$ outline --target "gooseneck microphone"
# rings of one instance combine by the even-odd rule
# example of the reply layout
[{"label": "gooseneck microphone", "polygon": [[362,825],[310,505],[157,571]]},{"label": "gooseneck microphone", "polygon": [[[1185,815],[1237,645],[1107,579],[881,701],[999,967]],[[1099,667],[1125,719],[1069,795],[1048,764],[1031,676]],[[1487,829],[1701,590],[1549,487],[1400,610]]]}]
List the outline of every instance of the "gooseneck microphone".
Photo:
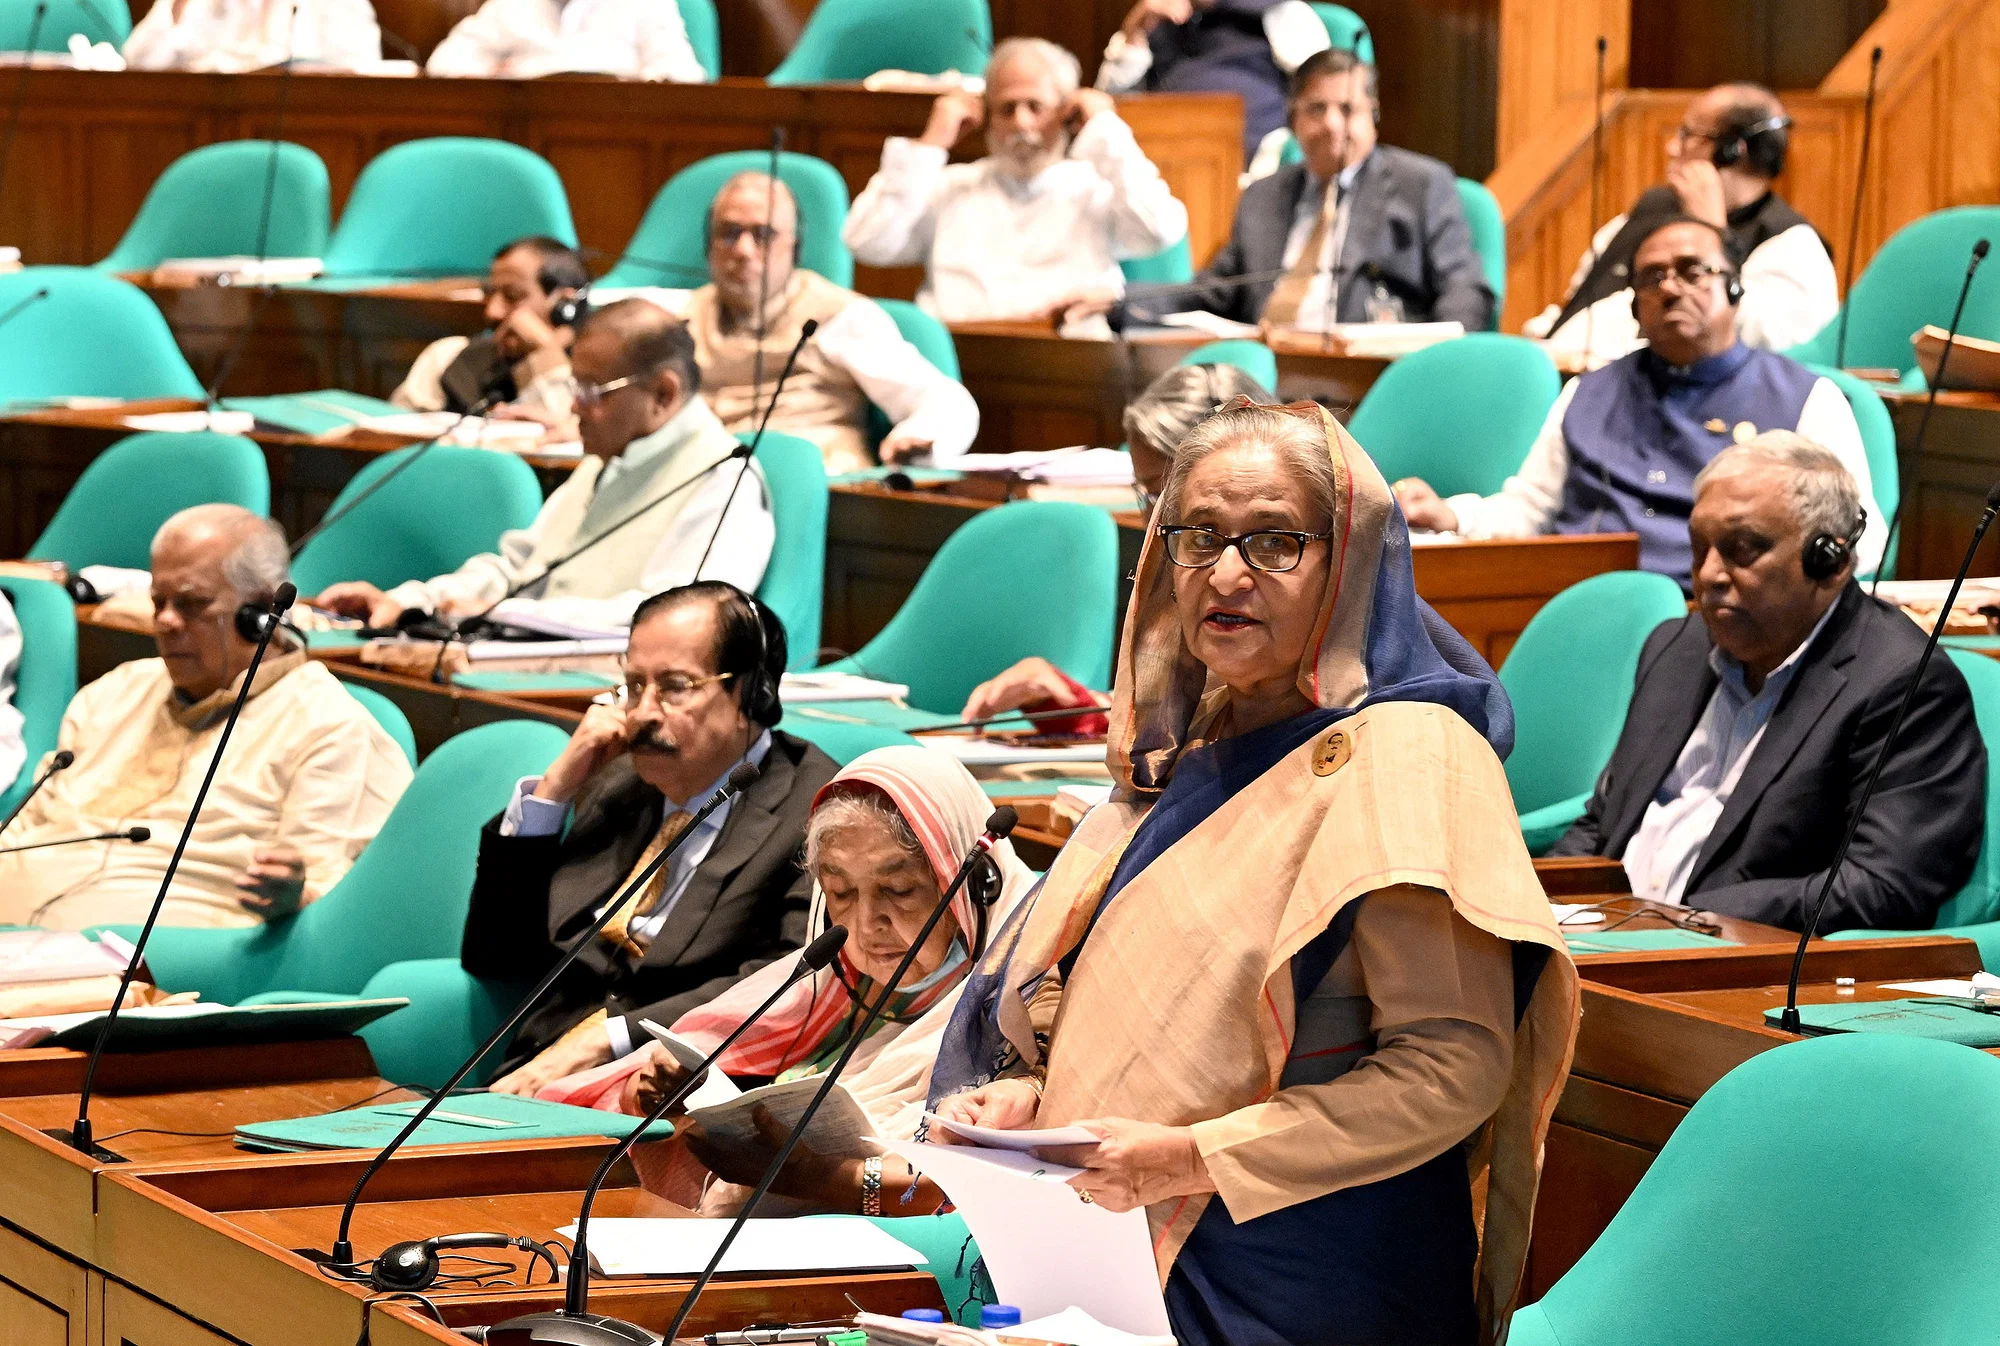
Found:
[{"label": "gooseneck microphone", "polygon": [[[1019,819],[1013,807],[1001,806],[990,816],[983,835],[976,841],[876,999],[870,1005],[843,1050],[828,1071],[749,1198],[732,1223],[705,1268],[688,1291],[662,1340],[668,1344],[674,1342],[734,1241],[784,1167],[820,1107],[861,1045],[868,1037],[916,957],[982,857],[1012,832]],[[607,1335],[589,1340],[608,1346],[620,1346],[629,1339]],[[586,1346],[584,1340],[571,1338],[581,1346]]]},{"label": "gooseneck microphone", "polygon": [[33,67],[33,58],[40,32],[48,12],[48,0],[41,0],[36,6],[30,22],[23,52],[21,69],[16,81],[12,102],[8,112],[4,136],[0,136],[0,188],[4,188],[5,175],[17,129],[24,110],[27,89]]},{"label": "gooseneck microphone", "polygon": [[760,257],[756,343],[753,358],[753,385],[751,406],[754,411],[761,394],[762,377],[764,370],[764,348],[768,326],[768,292],[770,249],[774,228],[781,152],[785,137],[783,125],[773,125],[771,138],[768,175],[771,183],[767,191],[767,208],[763,238],[760,244]]},{"label": "gooseneck microphone", "polygon": [[[1604,96],[1606,79],[1607,38],[1601,34],[1596,38],[1593,119],[1591,150],[1592,160],[1590,186],[1589,227],[1590,244],[1583,274],[1587,280],[1601,259],[1597,239],[1600,222],[1603,167]],[[1585,308],[1584,363],[1588,367],[1594,351],[1594,303]]]},{"label": "gooseneck microphone", "polygon": [[1844,370],[1853,281],[1872,133],[1878,74],[1884,50],[1878,45],[1872,49],[1864,105],[1863,130],[1841,291],[1842,301],[1839,316],[1834,367]]},{"label": "gooseneck microphone", "polygon": [[757,429],[746,450],[737,456],[740,460],[739,470],[689,583],[698,582],[726,522],[736,494],[765,433],[785,384],[793,373],[796,362],[804,347],[817,331],[820,323],[808,318],[803,324],[799,335],[789,353],[776,383],[771,401],[765,408]]},{"label": "gooseneck microphone", "polygon": [[135,826],[125,829],[75,836],[16,846],[0,848],[0,855],[90,842],[123,840],[138,843],[148,841],[152,831],[146,826]]},{"label": "gooseneck microphone", "polygon": [[49,1133],[69,1143],[77,1151],[101,1160],[119,1161],[120,1157],[95,1148],[88,1114],[95,1073],[171,887],[235,727],[248,700],[264,654],[283,617],[296,599],[296,588],[291,582],[280,583],[266,611],[258,616],[259,635],[235,699],[224,723],[205,773],[113,999],[99,1030],[85,1066],[76,1119],[69,1133]]},{"label": "gooseneck microphone", "polygon": [[384,473],[340,508],[330,511],[292,543],[288,553],[295,560],[310,541],[350,514],[412,467],[432,448],[452,435],[467,419],[482,414],[493,405],[497,394],[489,394],[458,414],[456,418],[444,431],[416,445],[407,457]]},{"label": "gooseneck microphone", "polygon": [[4,821],[0,821],[0,834],[15,820],[54,774],[67,768],[74,763],[75,755],[71,750],[64,749],[56,752],[26,793]]},{"label": "gooseneck microphone", "polygon": [[1925,674],[1950,613],[1986,533],[2000,509],[2000,483],[1988,491],[1984,509],[1945,600],[1939,610],[1903,698],[1885,736],[1802,932],[1787,984],[1786,1003],[1780,1019],[1781,1029],[1798,1035],[1802,1029],[1796,998],[1807,948],[1820,923],[1836,877],[1856,837],[1864,812],[1875,790],[1904,723],[1915,702]]},{"label": "gooseneck microphone", "polygon": [[1896,507],[1890,516],[1883,546],[1883,557],[1870,590],[1871,598],[1877,592],[1897,538],[1899,524],[1909,493],[1902,479],[1905,475],[1917,480],[1921,471],[1922,455],[1928,429],[1944,379],[1962,315],[1975,274],[1990,249],[1989,239],[1981,238],[1972,246],[1969,262],[1955,306],[1935,377],[1931,379],[1924,411],[1907,457],[1909,467],[1906,475],[1899,465],[1899,493]]},{"label": "gooseneck microphone", "polygon": [[3,328],[21,313],[35,304],[46,300],[51,296],[48,288],[42,287],[24,297],[0,314],[0,328]]},{"label": "gooseneck microphone", "polygon": [[355,1279],[368,1279],[356,1263],[349,1232],[357,1204],[370,1180],[467,1077],[479,1062],[508,1039],[520,1022],[617,912],[625,908],[655,877],[710,815],[751,785],[759,776],[759,768],[744,762],[732,770],[724,786],[711,796],[659,855],[630,879],[625,888],[607,903],[507,1017],[454,1072],[444,1086],[431,1095],[389,1143],[365,1167],[343,1207],[327,1266],[335,1273]]}]

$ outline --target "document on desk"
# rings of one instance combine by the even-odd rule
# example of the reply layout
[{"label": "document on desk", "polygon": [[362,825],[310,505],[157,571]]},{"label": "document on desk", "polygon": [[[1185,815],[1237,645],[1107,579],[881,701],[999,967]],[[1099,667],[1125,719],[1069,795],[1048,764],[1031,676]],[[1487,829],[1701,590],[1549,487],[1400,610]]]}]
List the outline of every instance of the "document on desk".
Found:
[{"label": "document on desk", "polygon": [[1025,1316],[1040,1317],[1079,1307],[1100,1322],[1121,1331],[1151,1336],[1171,1334],[1143,1208],[1117,1214],[1081,1200],[1067,1182],[1081,1170],[1045,1162],[1030,1154],[984,1148],[893,1142],[887,1146],[949,1194],[977,1241],[1000,1301],[1020,1308]]},{"label": "document on desk", "polygon": [[[854,1216],[804,1220],[756,1219],[748,1221],[720,1264],[720,1272],[803,1272],[837,1270],[876,1270],[924,1265],[924,1256],[868,1221]],[[591,1260],[606,1276],[695,1275],[704,1270],[733,1220],[719,1218],[593,1218],[588,1231]],[[576,1227],[572,1224],[556,1231],[573,1241]]]}]

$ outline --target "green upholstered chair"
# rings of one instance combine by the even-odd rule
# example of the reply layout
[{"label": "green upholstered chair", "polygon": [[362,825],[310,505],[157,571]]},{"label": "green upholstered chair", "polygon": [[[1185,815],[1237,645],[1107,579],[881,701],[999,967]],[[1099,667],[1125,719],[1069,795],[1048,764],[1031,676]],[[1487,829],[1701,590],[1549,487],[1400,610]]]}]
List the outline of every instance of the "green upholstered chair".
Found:
[{"label": "green upholstered chair", "polygon": [[261,252],[270,257],[324,257],[330,233],[330,190],[326,166],[315,152],[300,144],[278,143],[274,171],[271,141],[249,140],[210,144],[179,157],[155,180],[131,225],[109,255],[96,264],[99,270],[146,271],[169,259],[259,254],[265,187],[271,185],[269,218]]},{"label": "green upholstered chair", "polygon": [[34,13],[43,0],[0,0],[0,51],[15,52],[25,50],[30,32],[35,32],[34,50],[45,52],[67,52],[70,35],[81,34],[93,44],[103,42],[121,48],[130,34],[132,23],[127,0],[47,0],[47,11],[37,28]]},{"label": "green upholstered chair", "polygon": [[417,747],[413,731],[403,711],[386,696],[376,690],[354,683],[342,683],[346,689],[358,703],[362,705],[397,744],[413,769],[418,765]]},{"label": "green upholstered chair", "polygon": [[98,564],[138,569],[150,569],[150,546],[157,529],[173,514],[198,504],[233,503],[261,516],[269,512],[270,493],[268,474],[262,451],[248,439],[209,432],[145,432],[118,440],[91,463],[66,495],[53,520],[28,550],[28,560],[60,561],[72,570]]},{"label": "green upholstered chair", "polygon": [[[183,357],[164,318],[147,294],[129,283],[89,268],[39,266],[0,276],[0,315],[15,310],[4,332],[5,359],[0,361],[0,403],[46,398],[90,396],[132,400],[156,398],[203,398],[206,392]],[[46,289],[46,299],[33,298]]]},{"label": "green upholstered chair", "polygon": [[[1834,382],[1849,402],[1858,426],[1870,475],[1873,517],[1885,522],[1895,516],[1900,496],[1900,466],[1893,422],[1881,396],[1860,378],[1825,365],[1808,365],[1813,372]],[[1883,576],[1893,576],[1898,539],[1891,539],[1881,570]]]},{"label": "green upholstered chair", "polygon": [[[914,346],[930,363],[955,380],[962,376],[953,336],[943,322],[908,301],[891,299],[876,299],[876,303],[890,315],[901,335]],[[892,428],[887,414],[879,407],[870,403],[867,428],[871,445],[878,446]]]},{"label": "green upholstered chair", "polygon": [[984,1300],[979,1293],[985,1282],[976,1283],[972,1271],[980,1255],[962,1216],[954,1212],[915,1216],[861,1217],[922,1255],[925,1260],[917,1267],[937,1279],[948,1313],[963,1324],[977,1327]]},{"label": "green upholstered chair", "polygon": [[1126,281],[1133,284],[1152,285],[1177,285],[1189,283],[1194,275],[1189,240],[1185,234],[1177,242],[1158,252],[1144,257],[1122,260],[1119,265]]},{"label": "green upholstered chair", "polygon": [[1259,340],[1237,338],[1208,342],[1191,350],[1178,361],[1178,365],[1204,365],[1227,364],[1239,369],[1275,395],[1278,379],[1278,368],[1275,353]]},{"label": "green upholstered chair", "polygon": [[819,0],[791,52],[767,77],[768,84],[779,86],[862,80],[881,70],[892,69],[935,75],[954,69],[969,74],[982,74],[994,41],[988,0],[924,0],[920,5],[901,0]]},{"label": "green upholstered chair", "polygon": [[1108,686],[1118,575],[1116,527],[1107,511],[1080,503],[1014,502],[979,512],[946,540],[890,623],[853,656],[828,666],[909,685],[909,704],[937,713],[956,714],[977,685],[1024,657],[1041,655],[1088,686]]},{"label": "green upholstered chair", "polygon": [[1326,28],[1333,46],[1342,50],[1352,51],[1363,61],[1373,64],[1376,58],[1371,35],[1365,23],[1358,14],[1344,6],[1314,0],[1309,6],[1318,16]]},{"label": "green upholstered chair", "polygon": [[[410,1007],[378,1020],[360,1030],[383,1077],[405,1084],[434,1089],[443,1086],[457,1066],[499,1026],[529,989],[528,985],[480,979],[466,973],[456,956],[403,960],[385,966],[371,977],[359,993],[365,999],[404,997],[411,1001]],[[505,1047],[485,1058],[466,1080],[469,1088],[485,1084],[495,1072]]]},{"label": "green upholstered chair", "polygon": [[0,591],[10,602],[23,639],[13,701],[23,718],[22,733],[27,756],[18,779],[0,787],[0,818],[5,818],[25,797],[42,757],[56,748],[61,719],[77,688],[76,624],[73,604],[61,587],[47,580],[0,575]]},{"label": "green upholstered chair", "polygon": [[1499,678],[1513,703],[1516,720],[1515,748],[1504,764],[1530,852],[1543,854],[1581,814],[1622,730],[1644,641],[1662,622],[1685,615],[1687,604],[1677,584],[1663,576],[1630,570],[1594,576],[1560,592],[1530,620],[1499,670]]},{"label": "green upholstered chair", "polygon": [[1538,344],[1517,336],[1481,332],[1431,346],[1393,361],[1364,396],[1347,427],[1389,481],[1420,476],[1444,496],[1463,492],[1494,493],[1523,462],[1560,390],[1560,380],[1552,362]]},{"label": "green upholstered chair", "polygon": [[1497,330],[1505,299],[1507,270],[1505,219],[1496,199],[1484,183],[1461,177],[1455,180],[1458,194],[1485,277],[1494,297],[1492,330]]},{"label": "green upholstered chair", "polygon": [[[654,197],[621,258],[597,283],[604,288],[643,286],[694,288],[708,281],[706,219],[714,197],[729,179],[743,172],[768,172],[770,160],[768,151],[732,151],[699,160],[672,176]],[[841,238],[850,200],[845,181],[830,163],[808,155],[782,152],[777,175],[791,190],[802,212],[799,264],[844,287],[853,284],[853,259]]]},{"label": "green upholstered chair", "polygon": [[329,277],[484,275],[495,253],[507,243],[524,236],[545,235],[574,246],[577,237],[564,187],[552,164],[530,150],[506,141],[464,137],[442,137],[404,142],[381,152],[364,167],[342,212],[324,257]]},{"label": "green upholstered chair", "polygon": [[816,666],[821,627],[829,492],[822,457],[816,444],[784,433],[766,431],[755,456],[767,483],[776,530],[774,548],[756,596],[778,616],[785,627],[789,669],[802,671]]},{"label": "green upholstered chair", "polygon": [[[1897,230],[1871,259],[1842,305],[1850,313],[1844,364],[1850,368],[1894,368],[1907,374],[1918,367],[1910,340],[1925,324],[1948,328],[1974,241],[2000,235],[2000,206],[1960,206],[1926,215]],[[2000,340],[2000,283],[1982,272],[1970,289],[1959,331],[1963,335]],[[1816,336],[1785,353],[1808,364],[1831,365],[1835,362],[1840,318],[1839,313]]]},{"label": "green upholstered chair", "polygon": [[698,61],[711,81],[718,79],[721,73],[721,49],[718,14],[713,0],[676,0],[689,42]]},{"label": "green upholstered chair", "polygon": [[[532,469],[515,454],[438,444],[425,451],[422,459],[308,543],[292,565],[292,577],[302,594],[315,595],[336,582],[362,579],[385,589],[412,579],[425,579],[453,571],[473,555],[495,550],[501,532],[529,527],[542,504],[542,489]],[[327,511],[330,516],[419,451],[413,448],[379,456],[346,484]]]},{"label": "green upholstered chair", "polygon": [[1689,1111],[1602,1235],[1541,1300],[1513,1315],[1509,1346],[1624,1346],[1671,1342],[1679,1346],[1812,1346],[1864,1340],[1878,1346],[1964,1346],[1991,1341],[2000,1313],[2000,1233],[1989,1217],[2000,1201],[2000,1167],[1986,1161],[2000,1146],[2000,1060],[1961,1044],[1856,1032],[1789,1043],[1754,1057],[1719,1080]]}]

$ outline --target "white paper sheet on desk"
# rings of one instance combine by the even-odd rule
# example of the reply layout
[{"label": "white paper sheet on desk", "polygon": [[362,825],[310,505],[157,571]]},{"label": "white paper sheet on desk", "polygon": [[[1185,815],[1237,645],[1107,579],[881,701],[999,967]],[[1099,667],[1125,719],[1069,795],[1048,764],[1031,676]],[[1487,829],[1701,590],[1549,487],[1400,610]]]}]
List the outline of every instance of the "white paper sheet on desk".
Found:
[{"label": "white paper sheet on desk", "polygon": [[[466,658],[473,663],[495,660],[573,657],[591,657],[624,654],[627,642],[626,637],[584,640],[508,641],[472,641],[465,646]],[[421,642],[434,647],[436,642]]]},{"label": "white paper sheet on desk", "polygon": [[[748,1221],[720,1265],[721,1272],[803,1272],[827,1270],[870,1270],[923,1265],[924,1256],[864,1219],[850,1217],[803,1220],[755,1219]],[[703,1271],[733,1221],[726,1219],[684,1218],[599,1218],[589,1224],[589,1252],[605,1275],[692,1275]],[[556,1231],[574,1240],[575,1224]]]},{"label": "white paper sheet on desk", "polygon": [[255,426],[255,418],[250,412],[194,410],[190,411],[153,413],[124,416],[125,426],[136,430],[175,433],[191,433],[204,431],[240,435],[249,433]]},{"label": "white paper sheet on desk", "polygon": [[629,628],[625,626],[588,625],[564,621],[550,614],[550,608],[538,600],[515,597],[497,604],[486,615],[491,622],[566,640],[593,641],[614,640],[622,642],[629,640]]},{"label": "white paper sheet on desk", "polygon": [[846,672],[787,672],[781,678],[780,693],[782,702],[787,705],[846,701],[881,700],[902,701],[910,691],[906,684],[897,684]]},{"label": "white paper sheet on desk", "polygon": [[1007,1335],[1038,1341],[1062,1343],[1066,1346],[1176,1346],[1176,1339],[1170,1335],[1142,1335],[1123,1332],[1100,1323],[1085,1311],[1072,1307],[1063,1312],[1020,1324],[1007,1330]]},{"label": "white paper sheet on desk", "polygon": [[1884,989],[1913,992],[1917,994],[1963,998],[2000,996],[2000,977],[1981,971],[1974,974],[1971,980],[1941,979],[1884,984]]},{"label": "white paper sheet on desk", "polygon": [[81,932],[28,929],[0,933],[0,985],[40,983],[121,974],[129,961],[129,945],[122,959],[116,949],[87,938]]},{"label": "white paper sheet on desk", "polygon": [[1103,762],[1106,750],[1104,743],[1089,743],[1051,747],[1018,745],[1003,739],[990,739],[958,734],[926,734],[919,739],[923,746],[949,755],[968,767],[1048,763]]},{"label": "white paper sheet on desk", "polygon": [[1162,325],[1201,332],[1219,339],[1256,339],[1260,334],[1260,329],[1254,324],[1243,323],[1200,310],[1193,310],[1166,314],[1159,319]]},{"label": "white paper sheet on desk", "polygon": [[1117,1214],[1081,1200],[1067,1182],[1080,1171],[1013,1152],[893,1141],[887,1145],[948,1193],[977,1241],[1000,1301],[1020,1308],[1025,1316],[1044,1316],[1077,1306],[1104,1324],[1126,1332],[1155,1335],[1170,1333],[1143,1208]]},{"label": "white paper sheet on desk", "polygon": [[1595,904],[1551,903],[1551,910],[1559,926],[1578,927],[1602,923],[1605,919],[1604,913],[1600,910],[1595,909]]},{"label": "white paper sheet on desk", "polygon": [[1081,1127],[1047,1128],[1023,1130],[1002,1130],[947,1120],[927,1110],[924,1115],[934,1127],[940,1127],[971,1141],[978,1147],[1018,1152],[1028,1152],[1044,1147],[1099,1143],[1099,1137]]}]

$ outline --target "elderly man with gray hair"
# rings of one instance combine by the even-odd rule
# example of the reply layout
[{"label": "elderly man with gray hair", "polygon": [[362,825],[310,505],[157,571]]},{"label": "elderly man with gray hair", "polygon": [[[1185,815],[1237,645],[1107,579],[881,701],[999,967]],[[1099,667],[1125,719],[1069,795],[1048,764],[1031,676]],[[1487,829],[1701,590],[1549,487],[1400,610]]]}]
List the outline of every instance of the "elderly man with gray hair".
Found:
[{"label": "elderly man with gray hair", "polygon": [[[1081,87],[1076,56],[1044,39],[1020,37],[1001,41],[988,64],[983,98],[959,89],[940,96],[919,139],[891,138],[885,144],[880,168],[849,213],[843,237],[858,261],[878,267],[926,265],[928,274],[917,303],[946,322],[1053,316],[1077,304],[1103,303],[1123,292],[1119,261],[1158,253],[1187,235],[1187,213],[1116,113],[1110,95]],[[988,155],[972,163],[948,165],[949,154],[963,137],[984,125]]]},{"label": "elderly man with gray hair", "polygon": [[[1866,521],[1860,493],[1838,457],[1793,432],[1770,431],[1718,454],[1696,477],[1690,527],[1696,613],[1662,624],[1644,644],[1624,730],[1584,815],[1557,843],[1553,854],[1622,858],[1637,896],[1798,929],[1816,896],[1917,663],[1926,633],[1902,613],[1865,593],[1854,578],[1854,545]],[[1822,929],[1922,929],[1969,879],[1983,836],[1986,760],[1965,679],[1948,658],[1932,659],[1831,893]]]},{"label": "elderly man with gray hair", "polygon": [[[65,929],[141,921],[154,897],[255,649],[239,615],[246,605],[268,606],[289,568],[285,538],[278,524],[236,506],[212,504],[181,511],[162,525],[151,546],[151,593],[157,658],[123,663],[80,691],[65,711],[57,747],[75,754],[72,766],[53,775],[6,833],[9,847],[42,846],[0,857],[0,921]],[[163,910],[163,923],[186,926],[246,925],[288,916],[332,887],[376,833],[412,777],[399,746],[296,638],[280,630],[263,659]],[[150,829],[148,841],[68,841],[136,826]]]}]

